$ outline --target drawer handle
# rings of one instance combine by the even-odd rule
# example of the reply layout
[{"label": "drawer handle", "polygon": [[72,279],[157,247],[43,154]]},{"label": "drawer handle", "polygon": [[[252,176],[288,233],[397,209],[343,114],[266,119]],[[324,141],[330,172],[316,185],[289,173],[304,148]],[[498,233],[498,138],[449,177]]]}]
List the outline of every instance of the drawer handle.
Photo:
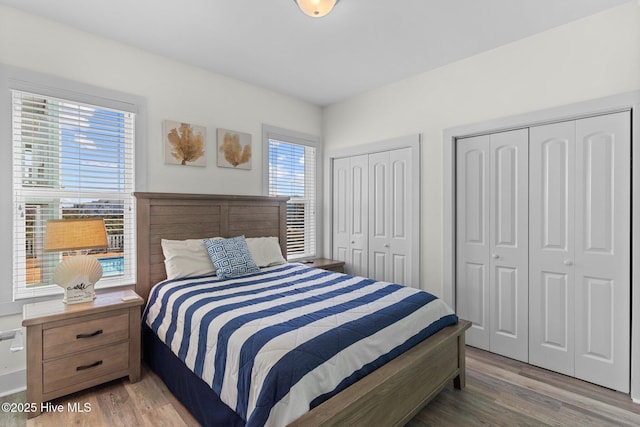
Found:
[{"label": "drawer handle", "polygon": [[76,371],[80,371],[88,369],[101,365],[103,362],[104,361],[100,360],[89,365],[81,366],[76,367]]},{"label": "drawer handle", "polygon": [[76,335],[76,339],[78,339],[89,338],[94,337],[103,333],[103,330],[98,330],[90,334],[80,334]]}]

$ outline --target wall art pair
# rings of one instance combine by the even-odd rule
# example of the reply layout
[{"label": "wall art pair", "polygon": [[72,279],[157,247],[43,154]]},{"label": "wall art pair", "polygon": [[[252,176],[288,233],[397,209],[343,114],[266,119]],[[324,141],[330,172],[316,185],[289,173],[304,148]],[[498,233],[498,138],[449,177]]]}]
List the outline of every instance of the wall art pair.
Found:
[{"label": "wall art pair", "polygon": [[[166,164],[206,167],[206,127],[192,124],[169,120],[163,120],[164,160]],[[239,169],[250,170],[252,157],[251,134],[218,128],[217,133],[217,166]]]}]

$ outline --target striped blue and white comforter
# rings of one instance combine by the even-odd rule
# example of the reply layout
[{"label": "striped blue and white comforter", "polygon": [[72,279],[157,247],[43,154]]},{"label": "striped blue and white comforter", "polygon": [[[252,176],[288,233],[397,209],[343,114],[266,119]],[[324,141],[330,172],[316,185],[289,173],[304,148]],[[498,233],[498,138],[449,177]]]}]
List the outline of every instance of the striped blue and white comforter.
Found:
[{"label": "striped blue and white comforter", "polygon": [[311,268],[298,264],[287,264],[263,269],[260,273],[229,280],[219,280],[214,277],[183,279],[163,282],[153,287],[143,320],[191,370],[209,384],[225,403],[239,414],[250,426],[287,424],[445,326],[457,323],[457,317],[444,302],[425,292],[394,284]]}]

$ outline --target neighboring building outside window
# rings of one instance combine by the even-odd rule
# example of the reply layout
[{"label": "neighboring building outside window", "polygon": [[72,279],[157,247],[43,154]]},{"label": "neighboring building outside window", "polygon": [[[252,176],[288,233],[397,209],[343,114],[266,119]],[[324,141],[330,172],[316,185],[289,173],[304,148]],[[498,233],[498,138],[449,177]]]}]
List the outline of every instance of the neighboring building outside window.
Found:
[{"label": "neighboring building outside window", "polygon": [[318,142],[316,138],[290,131],[264,126],[263,136],[267,162],[265,166],[266,171],[267,195],[272,196],[290,196],[287,207],[287,258],[291,260],[316,257],[316,220],[317,198]]},{"label": "neighboring building outside window", "polygon": [[109,247],[104,250],[93,250],[88,253],[97,257],[103,267],[103,277],[95,288],[133,284],[135,280],[135,213],[133,196],[134,182],[135,113],[127,111],[19,90],[12,90],[13,180],[14,214],[13,234],[14,256],[13,268],[14,282],[14,299],[18,299],[59,293],[61,289],[52,283],[53,272],[62,259],[73,254],[57,252],[45,253],[43,247],[47,219],[103,217],[106,225]]}]

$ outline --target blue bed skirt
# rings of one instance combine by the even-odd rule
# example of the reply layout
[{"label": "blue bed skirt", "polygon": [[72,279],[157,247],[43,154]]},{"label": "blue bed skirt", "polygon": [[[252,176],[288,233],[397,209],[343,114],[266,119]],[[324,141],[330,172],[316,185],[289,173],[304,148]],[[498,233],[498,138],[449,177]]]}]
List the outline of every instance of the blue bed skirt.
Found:
[{"label": "blue bed skirt", "polygon": [[203,426],[220,427],[220,426],[237,427],[244,426],[245,422],[236,413],[223,403],[214,391],[203,381],[187,368],[155,334],[151,331],[147,325],[143,324],[143,353],[145,362],[163,381],[172,393],[190,412]]}]

